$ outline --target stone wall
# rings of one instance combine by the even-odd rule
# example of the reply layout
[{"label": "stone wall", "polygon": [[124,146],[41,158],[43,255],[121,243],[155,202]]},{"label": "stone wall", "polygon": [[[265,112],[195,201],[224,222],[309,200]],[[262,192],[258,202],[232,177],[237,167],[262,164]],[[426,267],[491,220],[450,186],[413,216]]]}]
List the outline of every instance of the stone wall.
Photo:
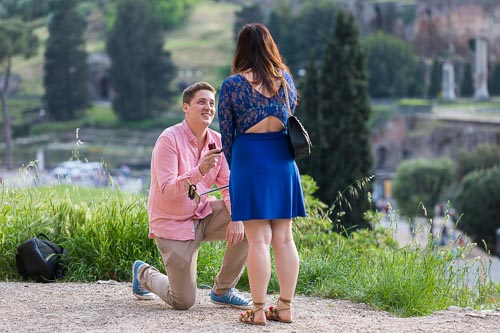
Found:
[{"label": "stone wall", "polygon": [[450,116],[439,116],[432,114],[395,115],[380,128],[372,132],[372,150],[375,168],[377,173],[394,173],[401,162],[410,158],[425,158],[432,159],[446,156],[454,160],[460,151],[473,149],[482,144],[495,144],[500,145],[500,119],[482,119],[475,117],[453,117],[453,112],[450,112]]}]

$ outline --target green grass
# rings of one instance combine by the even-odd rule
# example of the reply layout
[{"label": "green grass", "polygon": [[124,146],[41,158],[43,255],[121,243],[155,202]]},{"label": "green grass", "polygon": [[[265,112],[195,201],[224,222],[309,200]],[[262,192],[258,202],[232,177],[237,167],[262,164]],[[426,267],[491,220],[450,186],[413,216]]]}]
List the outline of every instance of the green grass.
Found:
[{"label": "green grass", "polygon": [[[359,231],[346,236],[331,232],[331,221],[326,215],[325,206],[312,196],[317,186],[309,177],[303,176],[303,183],[309,217],[296,219],[294,223],[294,235],[301,259],[301,263],[296,293],[306,295],[345,299],[365,303],[403,317],[425,315],[444,309],[451,305],[479,308],[500,308],[500,285],[484,280],[472,289],[462,282],[470,268],[466,262],[461,266],[457,265],[467,253],[471,247],[458,248],[453,251],[430,245],[424,248],[407,247],[400,249],[392,238],[392,230],[382,228],[377,224],[381,214],[372,212],[369,217],[374,223],[374,231]],[[100,279],[130,280],[130,263],[140,258],[163,270],[162,261],[153,241],[148,238],[148,220],[146,206],[147,196],[126,194],[115,190],[82,188],[66,186],[21,189],[0,189],[0,281],[18,281],[20,277],[15,267],[15,254],[18,244],[42,232],[67,249],[69,254],[69,263],[66,281],[93,282]],[[225,246],[224,242],[203,243],[198,261],[198,286],[211,285],[219,268]],[[277,293],[279,288],[274,270],[269,287],[269,293]],[[237,287],[248,291],[248,277],[245,271]]]}]

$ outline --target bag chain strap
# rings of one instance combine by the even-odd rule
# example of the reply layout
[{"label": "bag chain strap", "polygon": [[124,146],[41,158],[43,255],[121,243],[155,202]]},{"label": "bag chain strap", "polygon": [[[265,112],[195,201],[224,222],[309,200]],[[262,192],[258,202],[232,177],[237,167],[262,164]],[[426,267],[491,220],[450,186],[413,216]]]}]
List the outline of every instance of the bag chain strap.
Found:
[{"label": "bag chain strap", "polygon": [[290,106],[289,102],[289,98],[287,84],[286,80],[284,80],[283,83],[285,93],[286,103],[288,111],[288,115],[290,116],[292,115]]}]

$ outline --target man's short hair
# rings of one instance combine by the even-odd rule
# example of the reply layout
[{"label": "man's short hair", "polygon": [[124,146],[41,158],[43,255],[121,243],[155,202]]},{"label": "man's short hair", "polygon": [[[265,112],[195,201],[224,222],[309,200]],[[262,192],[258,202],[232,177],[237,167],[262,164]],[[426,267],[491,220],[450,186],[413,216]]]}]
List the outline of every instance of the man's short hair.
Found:
[{"label": "man's short hair", "polygon": [[215,96],[216,91],[214,87],[210,84],[207,82],[198,82],[191,85],[184,90],[182,94],[182,100],[183,104],[185,103],[190,104],[190,103],[197,91],[202,90],[208,90],[212,92]]}]

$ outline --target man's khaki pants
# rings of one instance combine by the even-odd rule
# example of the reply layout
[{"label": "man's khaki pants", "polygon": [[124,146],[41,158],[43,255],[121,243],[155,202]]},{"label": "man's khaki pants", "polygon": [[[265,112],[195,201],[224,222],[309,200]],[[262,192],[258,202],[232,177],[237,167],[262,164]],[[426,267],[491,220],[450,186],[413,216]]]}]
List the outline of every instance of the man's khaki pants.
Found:
[{"label": "man's khaki pants", "polygon": [[[154,293],[175,309],[189,309],[194,304],[196,295],[197,258],[200,245],[203,242],[225,240],[226,228],[230,222],[230,216],[222,199],[210,202],[213,213],[195,223],[195,239],[190,241],[180,241],[156,238],[156,243],[162,257],[168,276],[161,273],[155,268],[147,264],[141,266],[138,273],[138,278],[141,286]],[[225,294],[229,288],[233,288],[239,280],[246,264],[248,249],[246,237],[241,243],[232,246],[226,250],[220,270],[215,279],[213,289],[216,294]]]}]

